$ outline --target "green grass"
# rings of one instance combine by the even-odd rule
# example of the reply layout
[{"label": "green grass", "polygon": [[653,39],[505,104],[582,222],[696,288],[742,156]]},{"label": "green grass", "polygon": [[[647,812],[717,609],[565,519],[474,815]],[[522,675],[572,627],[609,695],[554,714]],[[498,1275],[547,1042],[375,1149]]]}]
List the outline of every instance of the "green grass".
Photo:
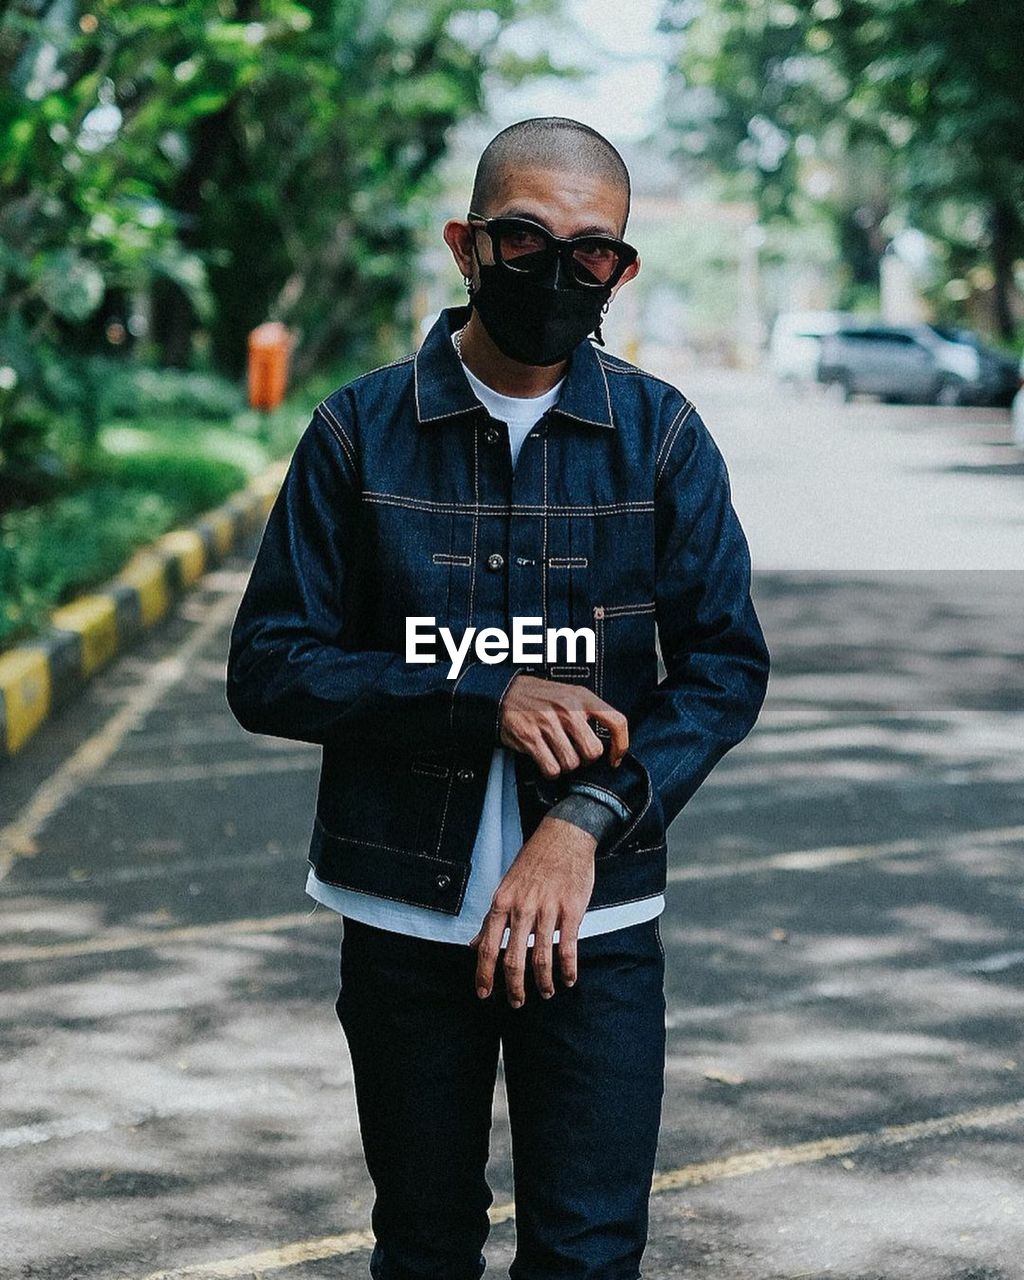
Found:
[{"label": "green grass", "polygon": [[[78,471],[75,490],[27,508],[8,512],[0,525],[0,651],[31,638],[48,625],[51,610],[114,576],[139,547],[217,506],[243,487],[279,453],[260,441],[230,430],[221,423],[211,425],[191,422],[184,425],[163,423],[148,431],[128,423],[113,423],[101,432],[97,453]],[[292,446],[298,435],[292,413]]]},{"label": "green grass", "polygon": [[243,408],[228,415],[230,396],[215,404],[218,386],[207,389],[208,404],[195,406],[194,413],[183,412],[175,379],[153,379],[154,388],[169,388],[166,401],[157,402],[152,393],[134,416],[128,392],[111,401],[112,414],[98,433],[96,447],[88,461],[76,467],[72,488],[35,505],[7,511],[0,519],[0,652],[30,639],[48,626],[50,611],[117,574],[137,548],[219,505],[275,459],[289,456],[320,398],[361,370],[344,369],[291,392],[283,405],[268,414]]}]

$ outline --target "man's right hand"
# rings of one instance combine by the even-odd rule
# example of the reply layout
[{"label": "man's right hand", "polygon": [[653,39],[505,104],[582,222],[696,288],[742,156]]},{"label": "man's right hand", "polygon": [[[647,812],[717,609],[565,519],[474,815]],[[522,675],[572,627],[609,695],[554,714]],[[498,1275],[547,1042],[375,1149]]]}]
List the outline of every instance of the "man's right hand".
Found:
[{"label": "man's right hand", "polygon": [[591,762],[603,755],[603,743],[588,722],[588,717],[595,719],[610,731],[609,762],[617,767],[629,744],[627,718],[590,690],[582,686],[557,682],[521,673],[514,677],[503,698],[501,708],[500,739],[503,745],[530,755],[545,776],[552,778],[576,768],[584,761]]}]

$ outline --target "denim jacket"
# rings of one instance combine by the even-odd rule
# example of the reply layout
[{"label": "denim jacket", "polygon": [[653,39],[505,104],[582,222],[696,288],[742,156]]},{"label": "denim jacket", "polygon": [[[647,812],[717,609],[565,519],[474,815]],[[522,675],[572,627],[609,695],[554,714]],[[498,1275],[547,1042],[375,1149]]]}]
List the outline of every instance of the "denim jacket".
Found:
[{"label": "denim jacket", "polygon": [[[601,799],[625,817],[597,842],[591,909],[648,897],[666,888],[667,828],[721,757],[751,730],[765,697],[770,657],[750,596],[750,551],[733,507],[725,462],[694,404],[675,386],[584,340],[573,350],[559,401],[532,427],[513,472],[506,424],[491,417],[472,391],[450,339],[470,313],[464,305],[443,310],[417,351],[347,382],[315,406],[271,510],[230,637],[225,697],[245,729],[323,746],[308,860],[322,881],[453,914],[461,908],[505,691],[518,672],[586,686],[628,717],[630,746],[618,767],[603,757],[549,780],[526,753],[514,754],[524,837],[569,792]],[[511,638],[513,617],[541,618],[543,628],[593,629],[595,660],[483,661],[472,652],[454,681],[446,653],[428,665],[406,662],[406,618],[432,617],[458,640],[466,627],[499,627]]]}]

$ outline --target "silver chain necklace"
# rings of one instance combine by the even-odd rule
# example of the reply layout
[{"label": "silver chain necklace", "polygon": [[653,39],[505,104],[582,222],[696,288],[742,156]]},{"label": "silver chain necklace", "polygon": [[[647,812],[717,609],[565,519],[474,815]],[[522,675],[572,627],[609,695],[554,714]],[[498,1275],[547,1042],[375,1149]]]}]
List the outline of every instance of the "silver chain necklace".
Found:
[{"label": "silver chain necklace", "polygon": [[462,326],[464,327],[452,334],[452,341],[456,351],[460,359],[462,358],[462,353],[461,349],[463,332],[466,326]]}]

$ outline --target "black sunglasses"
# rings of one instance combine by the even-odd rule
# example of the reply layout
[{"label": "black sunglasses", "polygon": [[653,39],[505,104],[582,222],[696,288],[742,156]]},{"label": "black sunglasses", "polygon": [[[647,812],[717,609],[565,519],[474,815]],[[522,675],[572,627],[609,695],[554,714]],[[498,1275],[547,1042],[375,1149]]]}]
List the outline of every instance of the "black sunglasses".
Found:
[{"label": "black sunglasses", "polygon": [[540,224],[523,217],[498,217],[487,219],[470,211],[468,220],[479,225],[490,236],[495,262],[514,272],[535,277],[547,277],[559,256],[566,273],[575,284],[587,287],[607,287],[615,284],[638,255],[638,250],[624,241],[613,237],[591,234],[568,238],[557,237]]}]

